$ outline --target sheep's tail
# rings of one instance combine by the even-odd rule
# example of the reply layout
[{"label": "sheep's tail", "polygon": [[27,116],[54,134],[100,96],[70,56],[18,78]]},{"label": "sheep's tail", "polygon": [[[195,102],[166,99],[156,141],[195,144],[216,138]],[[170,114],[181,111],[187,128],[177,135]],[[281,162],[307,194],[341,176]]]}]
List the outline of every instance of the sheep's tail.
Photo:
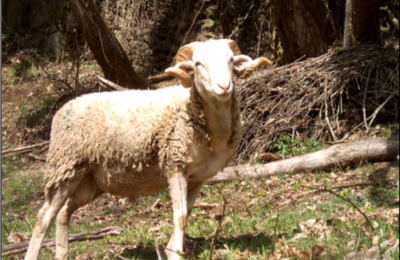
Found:
[{"label": "sheep's tail", "polygon": [[45,178],[47,183],[45,187],[45,195],[46,201],[50,202],[53,198],[54,194],[59,190],[63,190],[68,191],[76,189],[71,189],[70,185],[74,186],[78,185],[85,175],[88,172],[89,168],[87,164],[79,164],[78,166],[72,167],[60,166],[56,168],[49,166],[47,167],[46,172]]}]

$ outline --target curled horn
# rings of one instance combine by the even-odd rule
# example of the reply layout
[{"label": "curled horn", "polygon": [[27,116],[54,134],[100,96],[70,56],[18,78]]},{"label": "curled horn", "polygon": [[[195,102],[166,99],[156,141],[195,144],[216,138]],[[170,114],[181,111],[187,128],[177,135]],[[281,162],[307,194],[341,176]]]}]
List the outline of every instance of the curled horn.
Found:
[{"label": "curled horn", "polygon": [[[179,68],[175,66],[176,67],[171,67],[165,70],[166,73],[175,77],[179,80],[182,86],[186,88],[190,88],[192,85],[192,80],[191,76],[187,74],[187,72],[183,69]],[[194,48],[196,45],[200,43],[201,42],[192,42],[181,47],[178,51],[175,57],[175,65],[181,62],[187,61],[188,60],[192,60]]]},{"label": "curled horn", "polygon": [[202,42],[192,42],[181,47],[178,51],[176,56],[175,57],[175,64],[177,64],[177,63],[189,60],[192,60],[194,49],[194,47],[200,43]]},{"label": "curled horn", "polygon": [[234,40],[227,39],[224,41],[226,41],[232,51],[235,56],[238,55],[242,54],[241,53],[241,51],[238,45]]},{"label": "curled horn", "polygon": [[260,58],[255,59],[252,64],[251,64],[245,69],[240,77],[241,79],[245,79],[249,77],[254,71],[257,67],[264,66],[271,66],[272,64],[272,62],[268,59],[264,57],[260,57]]},{"label": "curled horn", "polygon": [[186,88],[190,88],[192,85],[192,78],[183,70],[179,68],[175,67],[172,67],[165,70],[166,73],[175,77],[178,78],[182,86]]}]

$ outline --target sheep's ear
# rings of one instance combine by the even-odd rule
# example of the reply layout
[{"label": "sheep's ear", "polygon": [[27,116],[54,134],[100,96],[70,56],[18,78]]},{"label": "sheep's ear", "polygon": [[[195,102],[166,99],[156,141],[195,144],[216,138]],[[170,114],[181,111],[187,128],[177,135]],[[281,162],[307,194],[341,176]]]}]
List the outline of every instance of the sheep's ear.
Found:
[{"label": "sheep's ear", "polygon": [[194,66],[193,61],[185,61],[177,63],[174,67],[169,68],[165,70],[166,73],[175,77],[179,79],[180,82],[183,87],[188,88],[192,86],[194,75]]},{"label": "sheep's ear", "polygon": [[234,72],[238,75],[241,75],[244,71],[253,61],[253,59],[246,55],[238,55],[233,57],[233,68]]},{"label": "sheep's ear", "polygon": [[245,79],[249,77],[254,71],[257,67],[264,66],[271,66],[272,62],[266,58],[262,57],[255,59],[257,60],[252,60],[249,56],[245,55],[239,55],[234,57],[234,71],[238,77],[242,78],[240,79]]}]

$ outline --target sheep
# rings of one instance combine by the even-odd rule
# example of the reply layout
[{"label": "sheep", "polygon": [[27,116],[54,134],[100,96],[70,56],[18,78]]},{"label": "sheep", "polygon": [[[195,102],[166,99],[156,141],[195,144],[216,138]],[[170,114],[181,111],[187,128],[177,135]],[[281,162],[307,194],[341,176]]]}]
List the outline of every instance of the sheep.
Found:
[{"label": "sheep", "polygon": [[68,231],[69,219],[74,211],[106,192],[117,195],[129,197],[150,195],[168,187],[173,207],[173,217],[174,229],[165,251],[169,260],[181,259],[179,252],[183,252],[184,231],[189,213],[204,182],[216,174],[232,160],[240,140],[241,123],[239,106],[233,85],[232,76],[233,72],[244,78],[250,76],[256,67],[272,64],[269,60],[262,57],[253,61],[250,57],[241,54],[236,41],[223,39],[192,43],[181,47],[175,58],[175,66],[167,69],[166,73],[177,77],[182,84],[173,87],[156,90],[133,90],[121,92],[107,92],[87,94],[66,103],[56,114],[53,119],[45,176],[47,182],[45,188],[45,203],[37,214],[32,236],[25,259],[37,259],[44,238],[51,224],[56,217],[56,259],[68,259]]}]

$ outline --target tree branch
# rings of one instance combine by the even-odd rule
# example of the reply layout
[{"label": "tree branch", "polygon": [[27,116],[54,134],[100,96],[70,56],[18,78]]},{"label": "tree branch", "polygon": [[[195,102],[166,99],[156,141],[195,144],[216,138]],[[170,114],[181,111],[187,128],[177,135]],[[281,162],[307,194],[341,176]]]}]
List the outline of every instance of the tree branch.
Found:
[{"label": "tree branch", "polygon": [[[85,233],[75,234],[69,235],[68,241],[71,242],[76,241],[80,241],[95,240],[103,238],[108,235],[113,236],[117,236],[123,233],[122,229],[118,227],[109,227],[101,229],[96,231]],[[18,254],[26,252],[30,242],[23,242],[21,243],[17,243],[6,245],[2,247],[2,257]],[[55,239],[45,239],[42,245],[42,248],[46,247],[50,247],[55,245]]]},{"label": "tree branch", "polygon": [[388,7],[389,6],[383,6],[385,7],[380,7],[380,10],[385,11],[389,18],[389,20],[395,27],[398,32],[399,30],[399,24],[398,20],[391,11]]},{"label": "tree branch", "polygon": [[32,150],[34,148],[40,147],[46,145],[50,143],[49,141],[46,141],[44,142],[32,145],[21,147],[16,148],[3,151],[2,150],[2,155],[4,155],[10,153],[17,152],[21,153],[24,152],[28,152]]}]

